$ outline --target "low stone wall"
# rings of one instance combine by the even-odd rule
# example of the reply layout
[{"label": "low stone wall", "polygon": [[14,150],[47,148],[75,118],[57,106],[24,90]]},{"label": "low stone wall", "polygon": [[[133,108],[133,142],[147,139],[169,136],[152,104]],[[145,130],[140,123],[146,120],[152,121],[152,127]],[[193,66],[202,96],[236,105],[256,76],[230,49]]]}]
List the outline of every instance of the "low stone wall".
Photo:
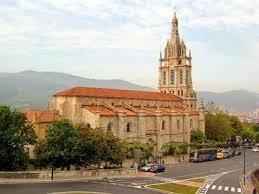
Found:
[{"label": "low stone wall", "polygon": [[[132,176],[136,174],[136,171],[133,169],[105,169],[89,170],[85,170],[81,169],[83,170],[59,171],[54,171],[54,179],[63,179],[84,178],[94,178],[103,177],[122,176]],[[49,180],[51,177],[51,170],[47,170],[49,171],[34,171],[14,172],[0,172],[0,179],[34,179]]]}]

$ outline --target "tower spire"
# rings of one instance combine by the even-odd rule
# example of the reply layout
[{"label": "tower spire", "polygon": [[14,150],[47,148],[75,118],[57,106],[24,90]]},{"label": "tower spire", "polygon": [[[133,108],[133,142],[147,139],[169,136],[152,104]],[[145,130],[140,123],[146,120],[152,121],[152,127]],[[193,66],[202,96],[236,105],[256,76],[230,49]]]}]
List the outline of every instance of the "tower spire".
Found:
[{"label": "tower spire", "polygon": [[178,39],[179,39],[178,23],[178,20],[176,12],[174,12],[174,15],[172,21],[172,38],[173,40]]}]

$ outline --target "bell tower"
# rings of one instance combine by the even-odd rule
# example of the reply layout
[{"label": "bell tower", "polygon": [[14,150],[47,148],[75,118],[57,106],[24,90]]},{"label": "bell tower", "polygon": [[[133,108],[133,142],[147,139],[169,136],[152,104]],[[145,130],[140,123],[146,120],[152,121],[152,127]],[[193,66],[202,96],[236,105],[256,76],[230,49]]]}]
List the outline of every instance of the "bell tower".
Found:
[{"label": "bell tower", "polygon": [[170,37],[167,42],[163,53],[164,54],[160,53],[159,78],[159,88],[160,92],[173,94],[184,99],[186,103],[188,108],[193,109],[197,109],[197,99],[195,91],[193,90],[192,79],[192,61],[191,50],[187,50],[184,40],[180,38],[178,27],[178,19],[175,12],[171,22],[172,28]]}]

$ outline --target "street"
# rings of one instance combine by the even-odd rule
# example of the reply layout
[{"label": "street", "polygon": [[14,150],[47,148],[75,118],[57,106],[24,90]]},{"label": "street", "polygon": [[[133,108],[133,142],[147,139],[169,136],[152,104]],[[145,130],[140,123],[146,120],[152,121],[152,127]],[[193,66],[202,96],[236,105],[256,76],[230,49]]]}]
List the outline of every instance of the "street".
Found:
[{"label": "street", "polygon": [[[172,180],[186,179],[190,178],[207,176],[209,180],[208,184],[204,186],[201,193],[213,194],[228,193],[241,193],[240,186],[240,178],[242,178],[243,168],[243,155],[227,159],[200,163],[189,163],[178,165],[168,167],[165,173],[161,173],[153,177],[140,178],[142,177],[132,178],[122,178],[110,179],[107,181],[81,181],[75,182],[53,183],[21,184],[5,184],[0,185],[0,194],[44,194],[56,191],[93,191],[106,192],[116,194],[143,194],[147,193],[154,194],[158,192],[148,190],[143,187],[146,185],[161,182],[166,182]],[[247,172],[259,166],[259,153],[247,151]]]}]

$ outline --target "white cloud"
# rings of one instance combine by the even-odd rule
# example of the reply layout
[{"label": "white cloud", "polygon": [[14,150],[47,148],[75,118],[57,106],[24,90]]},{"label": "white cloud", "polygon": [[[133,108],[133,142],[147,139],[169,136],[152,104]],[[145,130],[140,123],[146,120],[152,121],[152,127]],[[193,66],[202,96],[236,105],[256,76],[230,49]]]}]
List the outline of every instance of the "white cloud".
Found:
[{"label": "white cloud", "polygon": [[[145,0],[141,1],[135,0],[122,1],[110,0],[40,0],[36,1],[32,0],[17,0],[17,5],[15,6],[1,9],[0,19],[1,35],[7,37],[6,40],[11,41],[17,41],[18,37],[22,37],[27,38],[29,42],[38,35],[43,35],[50,44],[49,47],[55,45],[76,47],[76,45],[80,47],[104,46],[105,47],[150,48],[151,41],[160,42],[165,39],[166,34],[169,30],[170,18],[173,11],[173,4],[169,1]],[[177,7],[181,19],[184,20],[183,24],[192,28],[201,26],[209,28],[219,28],[227,25],[242,26],[259,24],[259,11],[259,2],[256,0],[245,1],[247,0],[220,0],[216,1],[210,0],[175,0],[174,3]],[[80,28],[73,27],[70,23],[81,21],[79,20],[85,17],[85,21]],[[89,25],[89,20],[93,20],[93,24]],[[117,22],[121,17],[123,21]]]},{"label": "white cloud", "polygon": [[[181,27],[189,30],[202,29],[206,34],[206,30],[213,30],[224,29],[225,27],[243,30],[255,26],[259,26],[259,0],[183,0],[165,0],[161,1],[153,0],[75,0],[17,0],[12,4],[6,4],[1,1],[0,14],[0,49],[3,55],[15,54],[26,55],[36,50],[44,50],[46,53],[58,50],[70,52],[74,49],[84,49],[91,48],[95,49],[108,48],[116,48],[130,50],[146,50],[157,54],[162,43],[168,38],[170,30],[170,19],[173,14],[173,7],[176,6],[179,18]],[[197,40],[190,40],[188,46],[195,49],[194,52],[199,63],[205,55],[208,58],[212,55],[216,56],[217,52],[206,52],[211,49],[207,42],[202,43]],[[257,64],[258,58],[258,48],[251,45],[251,52],[256,52],[252,58],[251,64]],[[197,78],[202,75],[208,72],[209,68],[205,67],[206,71],[202,69],[194,73]],[[199,64],[195,67],[201,68],[201,65],[207,65],[208,59],[203,64]],[[148,79],[155,75],[147,75]],[[100,53],[101,56],[106,53]]]}]

